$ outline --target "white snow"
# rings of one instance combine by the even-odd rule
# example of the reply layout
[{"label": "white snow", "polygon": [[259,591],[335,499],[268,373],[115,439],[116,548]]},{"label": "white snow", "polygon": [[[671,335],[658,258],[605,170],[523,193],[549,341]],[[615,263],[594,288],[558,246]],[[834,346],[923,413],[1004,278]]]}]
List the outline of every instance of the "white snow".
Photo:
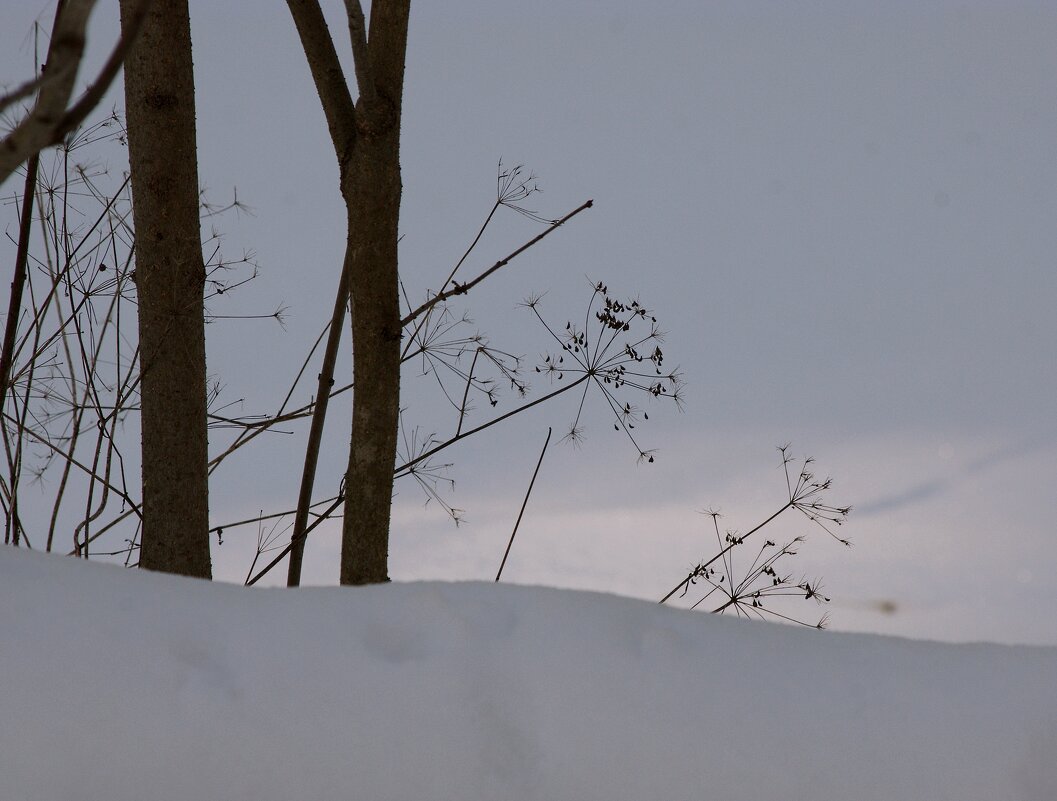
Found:
[{"label": "white snow", "polygon": [[613,596],[520,586],[424,583],[353,589],[249,590],[2,548],[0,557],[0,798],[15,801],[140,801],[341,799],[520,800],[696,799],[1046,801],[1057,798],[1057,648],[941,644],[722,619]]}]

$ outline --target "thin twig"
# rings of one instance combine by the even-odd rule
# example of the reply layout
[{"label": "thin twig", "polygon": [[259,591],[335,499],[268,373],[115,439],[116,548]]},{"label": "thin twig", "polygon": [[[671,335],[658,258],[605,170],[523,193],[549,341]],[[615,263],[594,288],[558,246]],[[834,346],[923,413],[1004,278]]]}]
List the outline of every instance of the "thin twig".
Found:
[{"label": "thin twig", "polygon": [[510,538],[494,582],[498,583],[506,563],[515,537],[540,468],[548,445],[552,434],[552,428],[549,427],[547,436],[537,464],[532,476],[529,486],[522,504]]},{"label": "thin twig", "polygon": [[406,470],[459,441],[488,428],[510,417],[566,392],[588,380],[590,376],[585,374],[575,381],[542,397],[538,398],[470,430],[452,437],[414,458],[397,468],[396,472],[397,478]]},{"label": "thin twig", "polygon": [[485,271],[465,284],[455,283],[453,289],[442,291],[421,305],[402,319],[400,325],[404,327],[424,313],[453,296],[464,294],[507,264],[523,252],[539,242],[559,227],[583,211],[593,206],[593,200],[589,200],[560,219],[538,235],[517,249]]}]

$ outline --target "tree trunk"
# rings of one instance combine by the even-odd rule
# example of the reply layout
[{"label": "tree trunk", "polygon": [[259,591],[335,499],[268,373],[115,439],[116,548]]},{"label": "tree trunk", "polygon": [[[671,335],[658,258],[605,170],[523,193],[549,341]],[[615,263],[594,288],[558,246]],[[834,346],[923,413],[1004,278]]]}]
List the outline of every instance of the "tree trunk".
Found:
[{"label": "tree trunk", "polygon": [[345,484],[345,506],[340,577],[342,585],[387,582],[388,545],[399,413],[401,320],[399,303],[397,247],[400,197],[399,133],[410,0],[373,0],[368,29],[358,0],[345,0],[360,98],[355,105],[317,0],[287,0],[323,107],[338,162],[342,195],[346,205],[348,224],[346,260],[349,276],[353,348],[354,394],[351,448]]},{"label": "tree trunk", "polygon": [[398,223],[401,188],[398,154],[399,120],[378,136],[361,132],[348,175],[348,212],[354,382],[352,434],[346,489],[340,578],[342,584],[362,584],[388,581],[387,566],[389,533],[399,411],[400,367],[400,317],[397,264]]},{"label": "tree trunk", "polygon": [[[203,298],[205,271],[201,249],[193,71],[187,0],[155,0],[125,64],[125,96],[132,184],[140,345],[143,511],[140,567],[207,578],[211,576],[208,524],[206,373]],[[133,0],[120,0],[123,28],[137,3]]]}]

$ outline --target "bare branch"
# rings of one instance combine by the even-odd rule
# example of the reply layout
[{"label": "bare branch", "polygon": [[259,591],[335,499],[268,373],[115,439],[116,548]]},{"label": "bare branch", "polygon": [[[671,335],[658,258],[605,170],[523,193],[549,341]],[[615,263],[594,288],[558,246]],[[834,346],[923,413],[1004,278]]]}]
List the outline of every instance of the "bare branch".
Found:
[{"label": "bare branch", "polygon": [[375,98],[375,92],[368,51],[366,25],[364,14],[359,0],[344,0],[348,19],[351,43],[358,89],[361,98],[368,102],[373,102]]},{"label": "bare branch", "polygon": [[85,45],[85,32],[95,0],[68,0],[57,13],[46,63],[39,85],[37,100],[30,112],[0,143],[0,184],[32,155],[54,143],[56,132],[65,114],[73,90]]},{"label": "bare branch", "polygon": [[1,112],[19,100],[32,94],[38,90],[45,80],[45,76],[42,72],[34,78],[29,80],[17,87],[7,94],[0,96],[0,112]]},{"label": "bare branch", "polygon": [[456,435],[415,457],[397,468],[395,472],[398,478],[403,476],[407,470],[455,443],[486,429],[513,416],[529,409],[566,392],[587,381],[591,377],[585,374],[576,380],[548,394],[520,406],[474,428]]},{"label": "bare branch", "polygon": [[[395,104],[398,113],[403,84],[410,0],[375,0],[371,4],[371,14],[368,41],[369,69],[374,88],[387,102]],[[359,1],[355,0],[355,5],[359,6]]]},{"label": "bare branch", "polygon": [[85,31],[95,0],[67,0],[59,5],[45,69],[39,77],[24,84],[0,100],[0,110],[19,99],[39,90],[36,102],[26,117],[0,143],[0,183],[32,155],[47,147],[58,143],[81,123],[103,98],[117,74],[145,19],[152,0],[140,0],[129,18],[129,23],[97,77],[77,102],[68,109],[85,45]]},{"label": "bare branch", "polygon": [[97,77],[74,106],[65,114],[56,133],[56,142],[80,124],[101,101],[121,68],[126,56],[137,37],[149,10],[153,0],[141,0],[132,11],[123,27],[123,32]]},{"label": "bare branch", "polygon": [[495,582],[498,583],[508,558],[511,548],[530,496],[552,434],[552,428],[549,427],[547,436],[535,469],[532,475],[525,497],[521,507],[505,552],[498,570]]},{"label": "bare branch", "polygon": [[287,0],[287,4],[293,17],[326,118],[331,137],[340,165],[344,164],[356,141],[355,110],[353,100],[324,17],[317,0]]},{"label": "bare branch", "polygon": [[288,572],[288,586],[299,586],[308,517],[320,449],[335,368],[349,297],[349,282],[351,253],[345,258],[333,307],[330,329],[322,366],[318,378],[317,393],[307,445],[291,543],[292,548]]},{"label": "bare branch", "polygon": [[452,289],[440,292],[404,317],[401,321],[401,327],[407,326],[412,321],[438,304],[456,295],[464,294],[507,264],[523,252],[536,244],[566,222],[584,210],[593,207],[593,200],[589,200],[560,219],[548,228],[479,275],[465,284],[455,282]]}]

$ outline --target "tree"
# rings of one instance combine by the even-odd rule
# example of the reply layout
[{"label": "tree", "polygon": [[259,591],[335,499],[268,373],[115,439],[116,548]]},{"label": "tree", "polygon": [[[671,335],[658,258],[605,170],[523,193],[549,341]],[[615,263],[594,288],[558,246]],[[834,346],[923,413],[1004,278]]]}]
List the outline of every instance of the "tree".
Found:
[{"label": "tree", "polygon": [[[75,552],[87,557],[90,542],[134,513],[141,521],[141,566],[199,576],[209,576],[208,474],[225,456],[254,436],[241,439],[209,463],[206,452],[207,413],[202,298],[207,274],[201,254],[191,51],[186,0],[158,0],[143,24],[144,1],[122,0],[122,22],[127,42],[141,23],[143,35],[129,54],[126,75],[127,135],[132,176],[139,334],[139,376],[126,372],[110,405],[100,399],[96,352],[86,351],[78,316],[100,296],[94,284],[71,283],[71,269],[107,270],[97,255],[56,263],[43,307],[33,309],[32,325],[19,341],[18,351],[31,356],[18,370],[26,389],[15,421],[19,442],[30,437],[65,462],[46,543],[49,551],[59,507],[71,465],[89,476],[89,499],[96,484],[123,501],[120,515],[101,529],[88,530],[104,506],[89,513],[75,535]],[[400,110],[410,2],[375,2],[369,32],[359,2],[346,3],[360,98],[354,103],[317,1],[291,0],[290,8],[321,98],[338,161],[339,184],[347,209],[347,244],[316,401],[292,416],[313,418],[291,550],[290,583],[297,584],[322,425],[333,384],[334,364],[347,304],[352,310],[354,393],[351,446],[342,496],[345,507],[341,577],[344,584],[386,581],[389,521],[396,462],[401,363],[411,357],[401,343],[403,329],[414,322],[409,341],[424,331],[425,320],[453,294],[461,294],[547,234],[541,234],[469,284],[454,284],[454,271],[430,300],[401,318],[397,264],[397,237],[401,188],[399,160]],[[86,407],[95,410],[99,432],[111,432],[138,383],[142,437],[142,505],[108,479],[112,457],[121,458],[109,433],[98,441],[88,465],[74,457]],[[56,446],[66,435],[26,423],[31,398],[57,399],[55,392],[32,393],[39,350],[32,342],[61,343],[71,390],[63,404],[72,415],[73,433],[66,444]],[[512,207],[530,191],[518,169],[501,172],[498,197],[488,221],[502,204]],[[11,514],[16,517],[20,449],[9,462]],[[79,399],[74,363],[90,364],[85,399]],[[60,311],[58,289],[79,295],[68,316]],[[119,271],[110,300],[119,305],[128,272]],[[46,332],[43,321],[50,308],[58,313],[57,328]],[[400,468],[410,474],[431,454],[420,454]],[[14,300],[9,323],[11,346],[20,305]],[[120,216],[111,219],[111,242],[124,224]],[[466,389],[486,386],[471,370]],[[49,210],[49,220],[68,237],[66,226]],[[18,239],[22,253],[29,240],[27,224]],[[65,245],[66,254],[86,253],[80,245]],[[113,213],[114,198],[106,203],[101,221]],[[71,352],[68,331],[77,331]],[[475,342],[476,356],[489,351]],[[563,220],[541,220],[556,228]],[[100,453],[107,467],[99,473]],[[102,330],[112,329],[109,315]]]},{"label": "tree", "polygon": [[[139,46],[130,55],[127,78],[128,133],[135,210],[136,292],[139,303],[139,374],[116,353],[117,380],[107,383],[99,374],[101,333],[108,331],[119,349],[124,337],[108,311],[100,328],[81,334],[97,317],[92,307],[104,294],[118,311],[128,288],[130,258],[119,255],[126,223],[111,200],[92,186],[88,195],[106,201],[100,221],[109,221],[116,278],[96,281],[107,270],[98,247],[67,241],[75,232],[63,223],[66,206],[49,201],[50,227],[61,234],[65,255],[50,265],[49,286],[17,348],[26,356],[17,373],[24,386],[12,417],[19,438],[5,493],[9,511],[16,511],[21,441],[31,439],[65,464],[46,541],[49,550],[70,468],[88,476],[87,511],[75,530],[74,553],[87,557],[89,544],[133,514],[142,522],[142,566],[208,577],[207,474],[228,456],[277,422],[313,417],[291,543],[289,584],[298,584],[304,536],[343,503],[345,507],[341,575],[342,583],[386,582],[391,499],[395,477],[412,476],[429,494],[436,453],[544,401],[574,390],[582,394],[570,437],[577,437],[586,394],[596,386],[643,459],[652,460],[631,434],[641,410],[614,395],[623,388],[657,397],[678,387],[677,373],[662,374],[657,323],[637,301],[618,302],[600,282],[593,290],[586,316],[600,324],[597,341],[570,323],[559,333],[540,316],[536,299],[526,306],[565,353],[536,366],[552,384],[549,392],[476,426],[465,425],[473,393],[497,405],[493,379],[482,377],[481,366],[490,365],[523,396],[528,386],[518,376],[521,359],[489,347],[481,336],[445,338],[460,321],[447,319],[449,299],[467,292],[592,204],[590,200],[559,219],[544,219],[520,204],[537,189],[533,175],[500,164],[495,202],[476,237],[439,288],[401,315],[397,258],[400,193],[399,132],[409,1],[382,0],[373,5],[369,32],[358,2],[346,2],[359,97],[354,103],[317,1],[290,0],[289,5],[320,97],[337,158],[339,184],[347,212],[346,250],[329,328],[330,335],[314,401],[291,413],[283,407],[267,421],[213,418],[245,429],[228,448],[207,462],[204,339],[202,335],[203,285],[215,283],[202,259],[198,206],[193,77],[186,0],[158,0]],[[308,525],[319,440],[329,397],[352,387],[334,388],[334,365],[347,305],[352,311],[354,392],[351,447],[342,491],[325,512]],[[424,436],[397,461],[401,363],[420,356],[433,369],[446,358],[459,383],[460,403],[438,382],[458,416],[450,437]],[[455,276],[498,209],[505,206],[548,227],[471,280],[456,283]],[[118,484],[111,480],[111,461],[122,462],[112,435],[138,384],[142,434],[142,505],[131,495],[121,469]],[[37,364],[67,364],[63,392],[30,390],[42,383]],[[71,435],[46,427],[53,410],[29,414],[32,403],[52,404],[60,397]],[[95,430],[93,455],[77,460],[79,433]],[[118,517],[97,524],[110,497],[121,501]],[[45,330],[44,319],[53,309],[58,328]],[[649,331],[618,342],[642,322]],[[126,540],[129,560],[138,546],[135,534]],[[41,356],[53,346],[51,363]],[[465,354],[470,369],[457,366]],[[74,375],[86,364],[87,376]]]},{"label": "tree", "polygon": [[[446,317],[448,300],[467,292],[587,207],[591,200],[559,219],[544,219],[520,204],[537,189],[533,176],[500,164],[495,203],[466,252],[437,290],[401,315],[397,255],[400,196],[399,133],[410,0],[375,0],[369,31],[358,0],[345,0],[359,95],[355,103],[317,1],[288,0],[330,130],[347,217],[346,247],[315,399],[298,410],[285,411],[298,379],[273,417],[234,419],[209,414],[205,374],[204,288],[216,283],[218,295],[229,289],[211,275],[225,263],[203,260],[200,230],[194,88],[187,0],[156,0],[128,56],[126,94],[137,269],[119,247],[125,212],[114,211],[129,179],[112,197],[100,192],[80,164],[71,180],[69,153],[92,138],[92,127],[62,142],[66,184],[60,193],[42,177],[44,244],[45,292],[31,289],[30,329],[16,338],[21,309],[14,293],[3,350],[3,392],[12,396],[12,414],[0,417],[9,478],[0,477],[0,500],[8,519],[7,540],[19,545],[18,488],[24,440],[33,439],[64,463],[45,548],[50,551],[67,478],[74,467],[89,477],[85,510],[74,532],[74,552],[87,558],[90,543],[124,519],[138,514],[142,524],[140,566],[209,578],[208,475],[226,456],[278,423],[312,416],[291,546],[246,583],[252,583],[290,553],[289,584],[298,584],[304,537],[343,503],[345,507],[340,577],[344,585],[387,581],[390,506],[395,478],[411,476],[435,499],[434,454],[550,398],[575,390],[580,402],[566,438],[577,440],[588,392],[597,391],[643,461],[654,461],[633,430],[649,415],[630,398],[636,393],[679,400],[680,375],[662,368],[661,330],[640,300],[615,298],[602,281],[594,284],[582,325],[551,326],[541,314],[538,296],[522,303],[561,350],[541,355],[535,371],[551,382],[549,392],[475,426],[465,425],[471,391],[497,405],[493,382],[474,370],[489,361],[521,396],[528,387],[518,376],[521,359],[494,349],[481,337],[444,339],[459,322]],[[719,531],[718,513],[709,511],[719,550],[713,558],[699,562],[661,601],[704,587],[695,607],[715,597],[713,612],[795,619],[768,606],[782,596],[826,602],[819,582],[777,572],[798,550],[801,536],[780,547],[768,538],[748,565],[736,572],[732,552],[787,511],[798,511],[846,545],[833,530],[850,512],[823,499],[831,481],[814,479],[808,458],[796,475],[786,446],[781,449],[789,498],[774,514],[744,534]],[[352,310],[354,392],[351,447],[343,487],[336,499],[312,503],[315,467],[328,399],[353,387],[334,388],[334,367],[347,306]],[[426,436],[397,455],[401,363],[420,354],[433,373],[444,360],[460,383],[455,394],[437,382],[458,416],[450,437]],[[456,283],[455,275],[501,205],[549,227],[471,280]],[[111,470],[116,430],[138,383],[142,427],[142,504]],[[105,206],[89,232],[106,220],[111,233],[90,246],[65,216],[72,180]],[[138,299],[139,370],[121,355],[121,323],[112,324],[133,279]],[[24,280],[36,165],[31,158],[22,208],[14,283]],[[206,432],[209,418],[245,428],[233,443],[208,462]],[[123,42],[132,42],[147,2],[121,1]],[[112,495],[120,499],[121,514],[100,527],[95,525]],[[92,430],[89,460],[78,460],[78,436]],[[117,359],[104,363],[101,348],[108,337],[117,343]],[[71,434],[48,429],[48,422],[66,414]],[[320,503],[330,506],[309,525],[309,508]],[[289,516],[289,510],[232,524],[236,525]],[[135,535],[121,551],[131,557],[137,547]],[[64,359],[70,370],[43,376]],[[25,357],[9,381],[8,371],[20,353]],[[103,364],[114,368],[114,381],[100,373]],[[45,329],[48,314],[57,316],[56,329]],[[114,259],[114,279],[100,256]],[[60,416],[46,407],[58,401]],[[108,309],[94,307],[106,297]]]},{"label": "tree", "polygon": [[[298,585],[319,439],[333,377],[334,358],[348,296],[352,322],[354,388],[352,431],[345,490],[340,580],[343,585],[387,582],[390,518],[399,425],[400,369],[408,348],[400,345],[404,329],[452,295],[462,294],[544,236],[545,232],[471,282],[456,284],[453,271],[433,298],[401,318],[397,248],[400,196],[399,136],[410,0],[374,0],[368,28],[359,0],[345,0],[359,98],[355,103],[317,0],[288,0],[328,125],[338,163],[340,190],[348,212],[346,251],[329,334],[326,358],[321,372],[290,550],[288,585]],[[514,205],[530,191],[516,169],[500,175],[498,197],[493,212],[502,205]],[[556,227],[592,204],[588,202],[561,220],[539,220]],[[426,453],[401,467],[401,471],[430,456]]]},{"label": "tree", "polygon": [[[372,5],[369,31],[358,0],[346,1],[359,98],[355,105],[317,0],[287,0],[325,113],[338,164],[341,193],[346,206],[348,226],[343,278],[347,278],[351,310],[355,384],[350,452],[346,483],[340,579],[344,585],[387,582],[388,540],[399,414],[401,320],[399,300],[397,249],[400,196],[399,133],[410,0],[376,0]],[[344,305],[343,289],[339,287],[339,305]]]},{"label": "tree", "polygon": [[[194,85],[187,0],[156,0],[125,63],[125,91],[134,216],[140,362],[142,484],[141,567],[206,578],[211,576],[209,543],[207,413],[203,293],[206,280],[200,233]],[[133,0],[121,0],[122,26],[127,29],[138,4]]]}]

